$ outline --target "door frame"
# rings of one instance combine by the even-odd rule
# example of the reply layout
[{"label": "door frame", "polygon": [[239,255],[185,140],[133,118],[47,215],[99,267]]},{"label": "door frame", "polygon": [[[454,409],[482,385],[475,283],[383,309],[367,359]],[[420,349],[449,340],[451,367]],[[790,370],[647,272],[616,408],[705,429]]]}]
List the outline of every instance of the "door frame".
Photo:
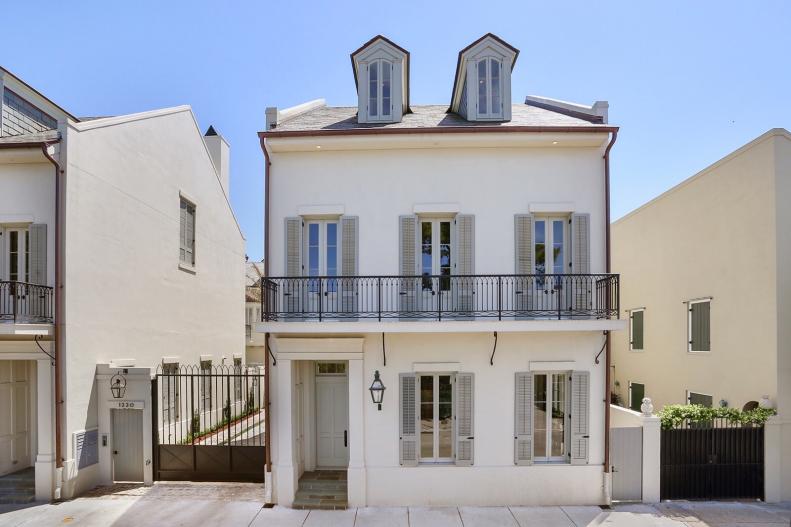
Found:
[{"label": "door frame", "polygon": [[[542,374],[547,378],[545,402],[547,409],[551,409],[551,405],[555,402],[552,396],[552,379],[554,375],[562,375],[564,382],[564,393],[565,397],[564,406],[564,437],[563,441],[564,451],[561,456],[546,456],[547,451],[551,451],[552,441],[552,422],[551,411],[546,411],[545,450],[542,456],[538,456],[535,447],[533,443],[533,455],[534,463],[541,464],[557,464],[568,463],[570,460],[568,453],[570,452],[571,430],[570,414],[571,412],[571,371],[533,371],[534,379]],[[535,391],[532,398],[535,399]],[[533,434],[535,437],[535,430]]]},{"label": "door frame", "polygon": [[[442,244],[441,229],[441,223],[448,223],[449,227],[448,245],[450,246],[449,257],[449,277],[454,276],[454,265],[456,257],[456,234],[455,215],[448,216],[419,216],[417,223],[418,235],[417,235],[419,276],[424,276],[423,259],[423,240],[422,235],[423,223],[431,224],[431,255],[432,259],[430,276],[436,276],[441,275],[441,248]],[[436,282],[431,278],[431,290],[424,289],[423,279],[420,280],[419,295],[420,308],[425,311],[433,311],[437,309],[440,294],[450,297],[451,285],[451,279],[448,277],[447,290],[442,290],[442,280]],[[443,306],[447,304],[448,300],[443,300]]]},{"label": "door frame", "polygon": [[116,456],[114,452],[116,448],[116,436],[115,429],[116,417],[119,412],[139,412],[141,423],[141,427],[137,434],[133,433],[129,437],[137,436],[140,442],[140,481],[144,483],[146,478],[145,447],[146,439],[143,434],[143,425],[146,419],[146,413],[143,408],[110,408],[110,457],[111,463],[110,468],[112,481],[135,481],[133,480],[120,480],[116,478],[116,468],[115,464]]},{"label": "door frame", "polygon": [[[303,275],[308,278],[313,277],[310,273],[310,230],[312,225],[318,225],[318,238],[317,243],[319,259],[317,273],[317,277],[329,276],[328,245],[328,225],[335,225],[335,249],[334,276],[340,276],[340,260],[341,246],[340,220],[336,218],[330,219],[304,219],[303,246],[303,260],[304,266]],[[305,291],[306,299],[308,303],[307,309],[311,312],[313,306],[318,307],[317,303],[321,303],[321,310],[327,312],[337,305],[338,284],[336,279],[333,284],[322,283],[320,290],[314,291],[315,284],[309,279]]]},{"label": "door frame", "polygon": [[[348,468],[349,462],[349,448],[348,444],[349,424],[349,367],[348,361],[338,360],[317,360],[312,362],[313,372],[314,393],[312,398],[313,412],[313,422],[314,428],[313,433],[315,456],[315,469],[320,470]],[[344,465],[321,465],[319,458],[319,424],[318,385],[321,379],[329,379],[327,378],[342,379],[345,387],[346,403],[347,408],[346,415],[346,426],[345,428],[347,440],[346,447],[346,460]],[[340,374],[334,373],[318,373],[319,364],[344,364],[344,373]]]}]

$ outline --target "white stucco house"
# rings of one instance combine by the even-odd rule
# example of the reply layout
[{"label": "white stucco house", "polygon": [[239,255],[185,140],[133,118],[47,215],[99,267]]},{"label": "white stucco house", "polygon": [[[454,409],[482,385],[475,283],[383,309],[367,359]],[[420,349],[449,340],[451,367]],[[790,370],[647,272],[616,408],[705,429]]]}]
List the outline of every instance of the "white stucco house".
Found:
[{"label": "white stucco house", "polygon": [[[270,457],[273,500],[281,505],[299,507],[415,505],[596,504],[609,502],[607,448],[609,332],[625,329],[619,317],[618,277],[609,273],[609,154],[619,129],[607,122],[607,102],[586,106],[540,97],[512,98],[511,81],[519,50],[489,33],[459,52],[454,79],[431,79],[448,85],[450,100],[434,105],[415,105],[410,99],[410,53],[386,38],[377,36],[350,55],[359,104],[352,107],[331,107],[318,99],[289,109],[267,108],[266,129],[259,134],[266,162],[265,255],[261,320],[254,329],[267,335]],[[315,483],[323,471],[331,480],[333,472],[342,483],[318,499]],[[378,378],[385,391],[369,390]]]},{"label": "white stucco house", "polygon": [[[39,500],[67,498],[112,480],[151,481],[152,429],[151,375],[158,365],[192,364],[244,357],[244,339],[240,330],[244,317],[244,240],[228,201],[228,144],[217,133],[201,134],[191,108],[184,106],[115,117],[77,118],[5,69],[0,68],[0,302],[0,475],[34,473],[34,488],[19,490]],[[110,390],[110,377],[122,373],[126,390],[119,399]]]}]

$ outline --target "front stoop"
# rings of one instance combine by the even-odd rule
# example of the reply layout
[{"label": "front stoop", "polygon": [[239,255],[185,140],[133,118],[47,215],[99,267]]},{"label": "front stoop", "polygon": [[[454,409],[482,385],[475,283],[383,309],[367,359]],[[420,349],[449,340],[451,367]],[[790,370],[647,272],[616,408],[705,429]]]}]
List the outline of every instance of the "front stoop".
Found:
[{"label": "front stoop", "polygon": [[25,504],[35,502],[35,469],[31,467],[17,472],[0,477],[0,505],[7,504]]},{"label": "front stoop", "polygon": [[296,509],[317,510],[340,510],[347,509],[348,505],[347,482],[347,473],[343,470],[323,470],[312,472],[306,472],[300,477],[298,489],[292,507]]}]

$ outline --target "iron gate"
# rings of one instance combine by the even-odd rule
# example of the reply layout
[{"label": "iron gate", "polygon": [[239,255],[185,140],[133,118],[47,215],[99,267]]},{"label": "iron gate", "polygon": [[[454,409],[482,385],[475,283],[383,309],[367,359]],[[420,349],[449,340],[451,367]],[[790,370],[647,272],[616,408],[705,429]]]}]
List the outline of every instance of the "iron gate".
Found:
[{"label": "iron gate", "polygon": [[719,419],[714,422],[701,424],[687,423],[679,428],[661,430],[661,499],[764,499],[764,427],[748,425],[742,426]]},{"label": "iron gate", "polygon": [[226,481],[248,481],[263,482],[265,475],[265,452],[263,388],[263,367],[247,367],[237,364],[233,366],[181,366],[165,364],[159,367],[152,383],[154,454],[154,480]]}]

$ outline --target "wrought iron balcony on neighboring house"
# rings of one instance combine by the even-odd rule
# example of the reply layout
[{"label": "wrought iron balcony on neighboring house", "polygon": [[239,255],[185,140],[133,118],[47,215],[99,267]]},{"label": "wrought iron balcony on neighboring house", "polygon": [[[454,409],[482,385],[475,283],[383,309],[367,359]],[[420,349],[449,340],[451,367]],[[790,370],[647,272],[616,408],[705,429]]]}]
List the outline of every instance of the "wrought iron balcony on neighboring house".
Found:
[{"label": "wrought iron balcony on neighboring house", "polygon": [[54,317],[54,289],[51,287],[16,281],[0,281],[0,322],[21,323],[53,323]]},{"label": "wrought iron balcony on neighboring house", "polygon": [[261,285],[262,320],[266,321],[445,320],[495,319],[500,320],[545,319],[610,319],[619,317],[619,276],[615,274],[539,274],[533,275],[461,275],[318,277],[291,277],[263,278]]}]

